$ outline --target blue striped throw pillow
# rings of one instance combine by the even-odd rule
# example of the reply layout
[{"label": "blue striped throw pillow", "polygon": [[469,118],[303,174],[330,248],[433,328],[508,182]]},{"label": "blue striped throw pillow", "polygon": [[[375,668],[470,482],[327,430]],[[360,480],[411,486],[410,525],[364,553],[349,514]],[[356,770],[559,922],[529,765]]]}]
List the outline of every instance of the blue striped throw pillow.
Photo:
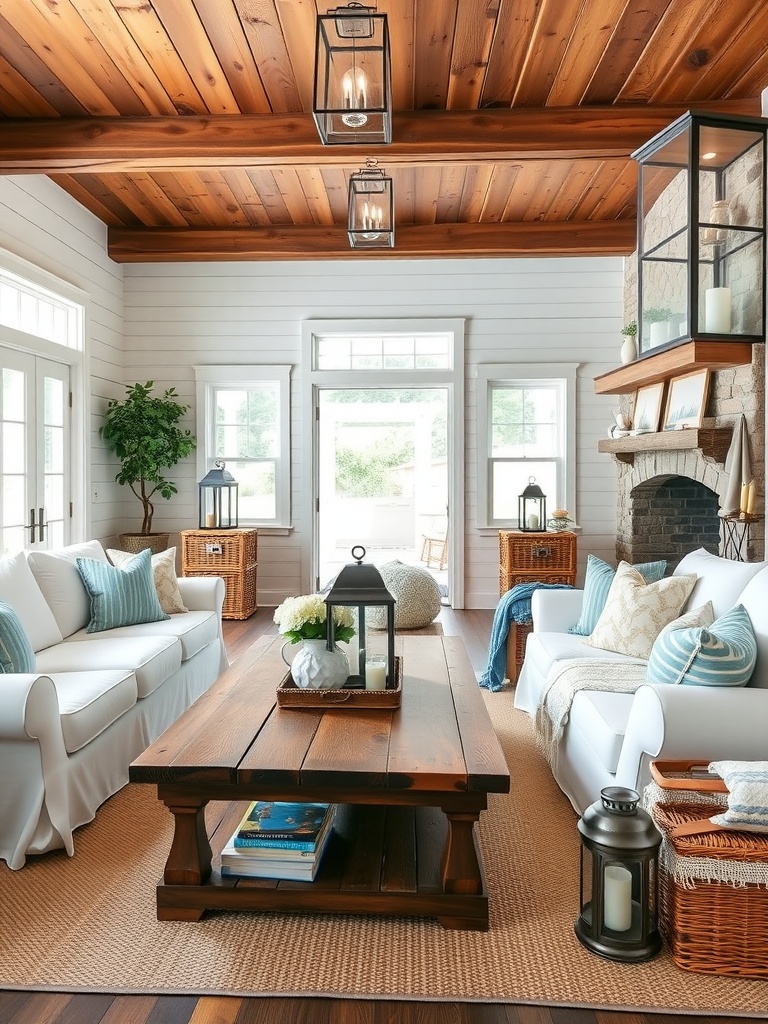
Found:
[{"label": "blue striped throw pillow", "polygon": [[118,627],[170,619],[169,615],[162,610],[156,592],[151,564],[151,552],[147,549],[135,557],[128,566],[121,569],[99,560],[82,557],[77,558],[77,567],[90,598],[91,619],[85,631],[92,633]]},{"label": "blue striped throw pillow", "polygon": [[30,673],[35,671],[35,653],[16,612],[9,604],[0,601],[0,670],[4,673]]},{"label": "blue striped throw pillow", "polygon": [[[586,568],[583,603],[579,623],[568,629],[568,633],[586,636],[591,635],[605,606],[610,588],[617,570],[596,556],[589,554]],[[632,566],[640,572],[646,583],[656,583],[664,577],[667,565],[666,560],[636,564]]]},{"label": "blue striped throw pillow", "polygon": [[709,763],[709,771],[720,775],[728,788],[728,806],[725,812],[710,818],[712,822],[732,829],[759,832],[768,832],[768,761],[722,761]]},{"label": "blue striped throw pillow", "polygon": [[649,658],[646,677],[646,683],[680,684],[712,686],[745,686],[753,673],[757,654],[757,645],[750,618],[743,606],[737,605],[706,627],[671,629],[663,630],[655,641]]}]

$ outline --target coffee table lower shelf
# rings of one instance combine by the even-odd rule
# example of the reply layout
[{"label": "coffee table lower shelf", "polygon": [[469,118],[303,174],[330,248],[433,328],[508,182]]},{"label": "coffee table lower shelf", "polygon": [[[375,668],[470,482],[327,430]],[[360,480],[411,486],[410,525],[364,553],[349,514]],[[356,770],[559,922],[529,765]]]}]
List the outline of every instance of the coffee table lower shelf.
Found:
[{"label": "coffee table lower shelf", "polygon": [[243,813],[244,804],[231,804],[224,813],[211,838],[213,862],[210,878],[201,885],[157,884],[157,919],[198,921],[205,911],[303,912],[434,917],[447,929],[488,930],[488,901],[481,855],[476,837],[473,841],[483,883],[479,893],[444,892],[441,880],[441,863],[447,835],[447,816],[437,807],[339,805],[332,836],[314,882],[222,876],[219,869],[219,854]]}]

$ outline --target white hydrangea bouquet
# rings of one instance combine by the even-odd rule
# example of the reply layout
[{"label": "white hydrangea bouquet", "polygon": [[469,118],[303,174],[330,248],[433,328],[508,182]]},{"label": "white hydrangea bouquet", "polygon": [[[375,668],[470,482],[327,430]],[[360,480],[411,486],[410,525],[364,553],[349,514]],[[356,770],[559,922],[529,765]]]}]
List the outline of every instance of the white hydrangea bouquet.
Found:
[{"label": "white hydrangea bouquet", "polygon": [[[278,626],[279,632],[293,643],[297,643],[303,640],[326,639],[326,621],[327,607],[322,596],[317,594],[286,598],[274,612],[274,621]],[[355,634],[353,612],[351,608],[343,606],[333,606],[334,641],[349,641]]]}]

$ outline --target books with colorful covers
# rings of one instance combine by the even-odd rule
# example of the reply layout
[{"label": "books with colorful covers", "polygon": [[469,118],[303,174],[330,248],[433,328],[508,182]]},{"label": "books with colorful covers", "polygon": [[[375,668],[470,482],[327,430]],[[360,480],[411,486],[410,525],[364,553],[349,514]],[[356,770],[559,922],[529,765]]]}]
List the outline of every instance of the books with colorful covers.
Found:
[{"label": "books with colorful covers", "polygon": [[332,805],[321,803],[299,803],[272,801],[253,801],[238,825],[232,840],[234,847],[272,849],[284,849],[311,852],[315,850],[321,833],[328,828],[333,816]]},{"label": "books with colorful covers", "polygon": [[221,852],[221,875],[236,875],[248,877],[285,879],[310,881],[314,879],[332,832],[333,807],[325,817],[323,827],[317,837],[314,851],[268,847],[238,846],[234,845],[239,832],[235,832]]}]

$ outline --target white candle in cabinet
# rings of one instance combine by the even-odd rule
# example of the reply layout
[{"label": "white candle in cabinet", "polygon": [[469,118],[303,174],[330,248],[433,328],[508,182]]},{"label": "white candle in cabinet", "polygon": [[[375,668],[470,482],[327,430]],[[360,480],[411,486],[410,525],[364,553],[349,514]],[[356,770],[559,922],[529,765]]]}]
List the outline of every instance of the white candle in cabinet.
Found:
[{"label": "white candle in cabinet", "polygon": [[631,897],[632,883],[631,871],[620,865],[615,864],[606,866],[604,874],[604,926],[614,931],[627,931],[632,926],[632,901]]},{"label": "white candle in cabinet", "polygon": [[731,289],[727,287],[709,288],[705,293],[705,331],[713,333],[731,333]]}]

